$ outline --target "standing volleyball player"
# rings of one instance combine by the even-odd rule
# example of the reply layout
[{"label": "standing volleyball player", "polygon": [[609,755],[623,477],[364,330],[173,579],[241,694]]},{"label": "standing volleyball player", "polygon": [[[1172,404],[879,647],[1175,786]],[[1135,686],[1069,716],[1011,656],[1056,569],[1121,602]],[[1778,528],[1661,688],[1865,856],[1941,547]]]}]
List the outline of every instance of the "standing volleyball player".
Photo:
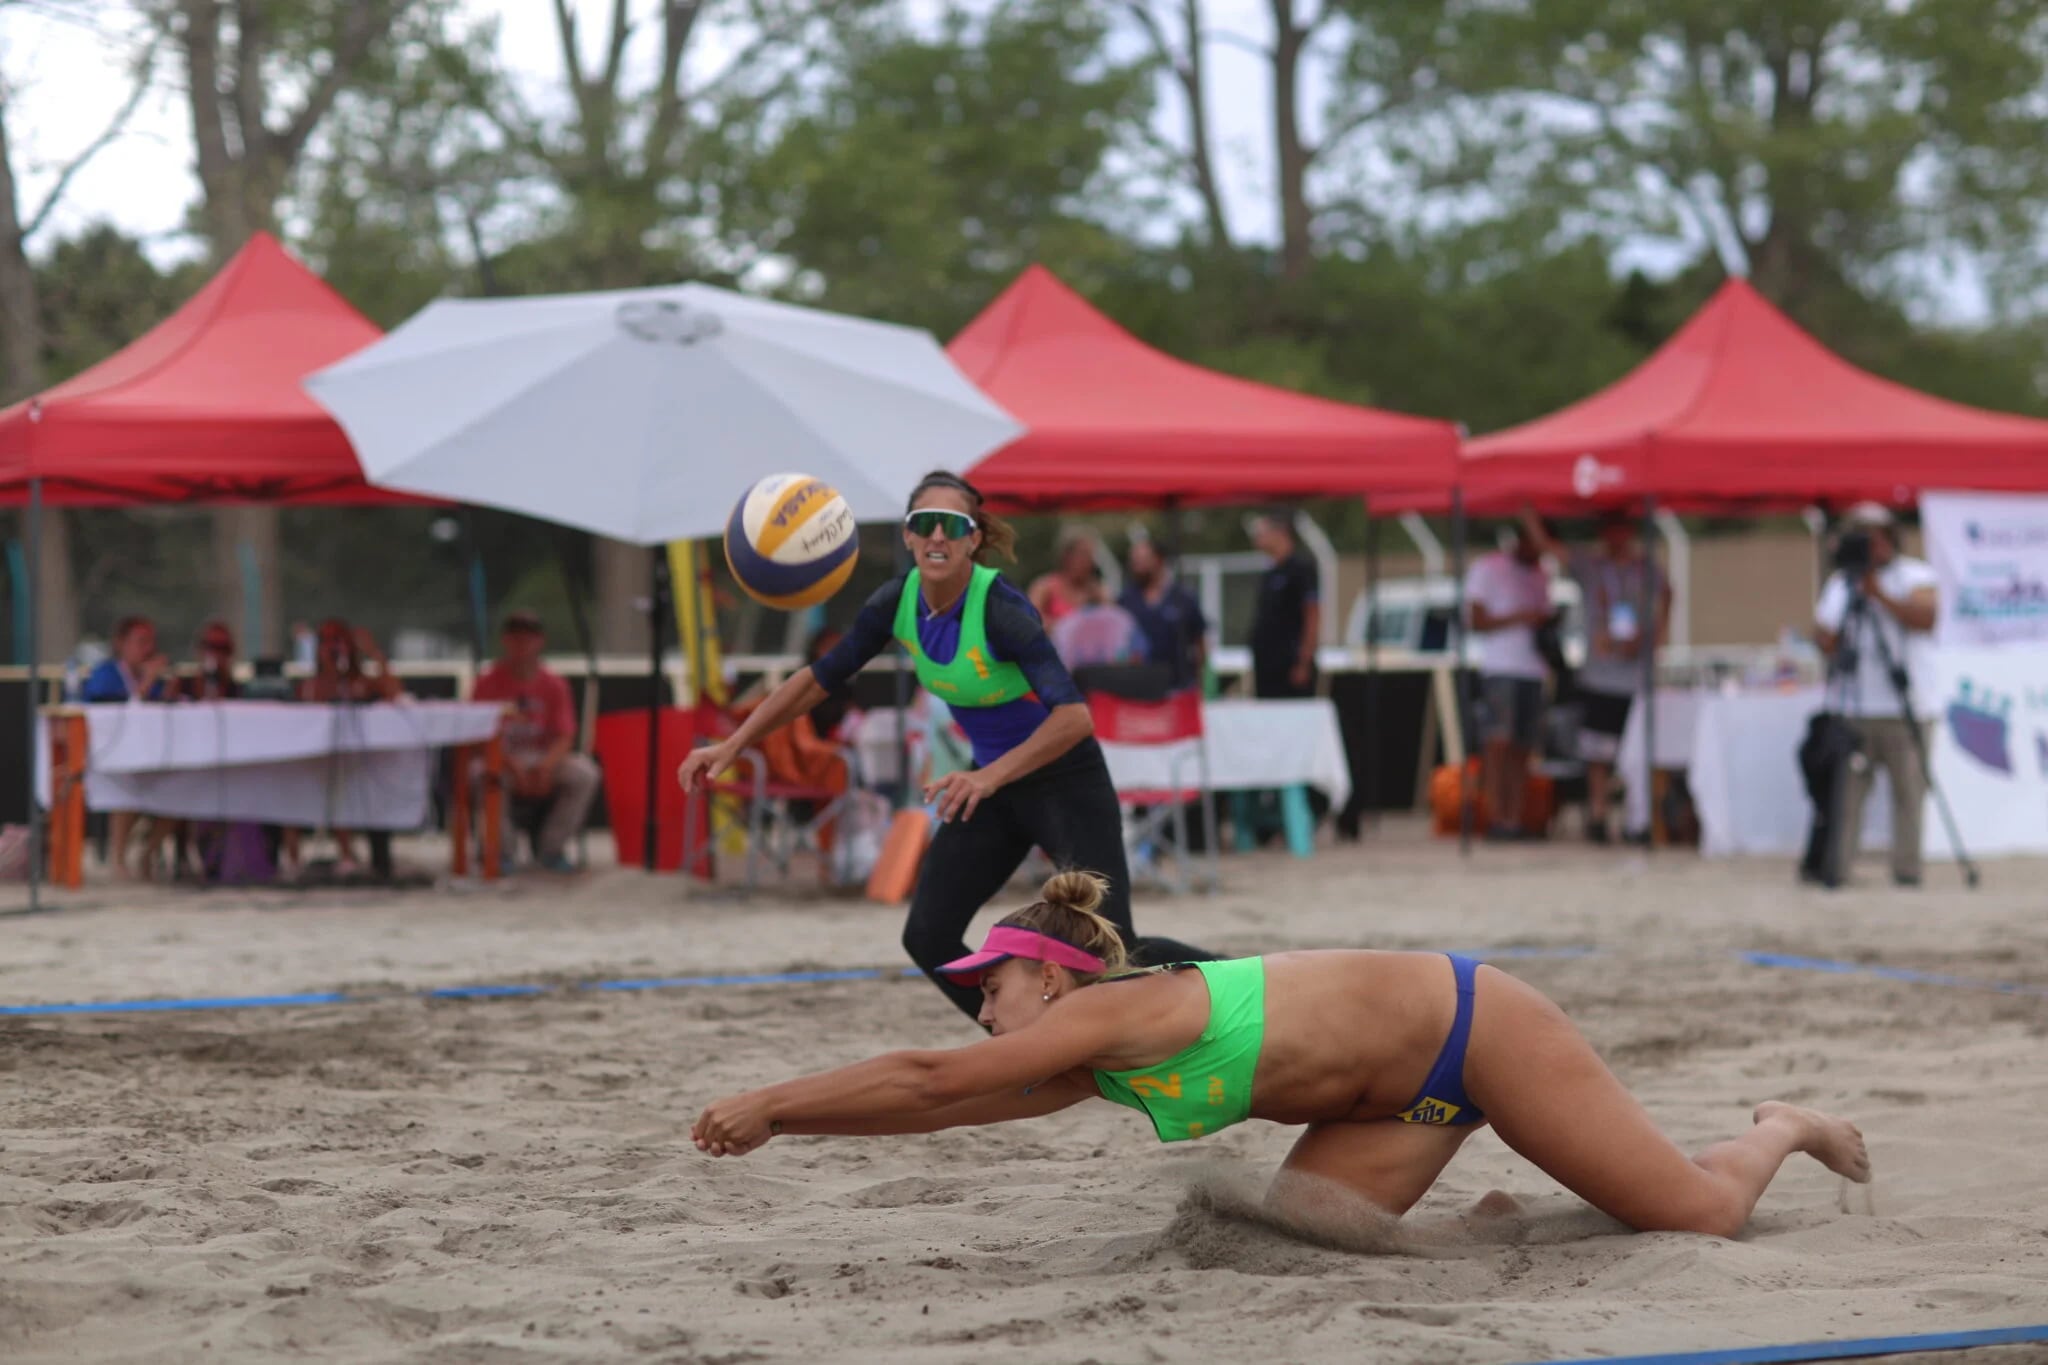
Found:
[{"label": "standing volleyball player", "polygon": [[722,744],[696,750],[678,774],[686,791],[731,764],[742,749],[818,704],[896,639],[911,653],[919,683],[946,703],[972,745],[974,766],[930,785],[925,792],[943,822],[928,851],[902,936],[907,953],[972,1018],[981,1011],[981,992],[938,976],[937,967],[966,953],[964,932],[977,911],[1003,887],[1035,845],[1059,866],[1099,870],[1110,884],[1101,912],[1118,930],[1140,964],[1205,959],[1213,956],[1169,939],[1138,939],[1133,930],[1120,809],[1085,701],[1057,655],[1030,601],[985,562],[995,556],[1013,557],[1014,532],[984,510],[981,494],[964,480],[944,471],[928,474],[911,495],[904,533],[915,566],[880,589],[864,604],[847,635],[819,661],[789,678]]}]

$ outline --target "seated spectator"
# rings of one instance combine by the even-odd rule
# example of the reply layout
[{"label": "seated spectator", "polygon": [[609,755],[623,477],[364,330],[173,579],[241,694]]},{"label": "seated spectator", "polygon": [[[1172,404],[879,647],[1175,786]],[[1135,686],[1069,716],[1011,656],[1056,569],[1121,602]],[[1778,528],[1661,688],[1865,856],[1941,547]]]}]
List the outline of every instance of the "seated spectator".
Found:
[{"label": "seated spectator", "polygon": [[147,617],[135,615],[122,618],[115,627],[113,654],[91,670],[82,687],[79,700],[89,703],[169,700],[171,688],[167,677],[170,661],[158,650],[156,626]]},{"label": "seated spectator", "polygon": [[[391,670],[388,659],[368,630],[353,630],[344,619],[328,617],[319,628],[313,675],[300,681],[299,700],[328,703],[394,700],[402,694],[401,684]],[[364,665],[374,663],[377,667],[373,674]]]},{"label": "seated spectator", "polygon": [[197,701],[231,700],[240,694],[240,687],[234,675],[234,639],[225,622],[215,620],[207,623],[201,630],[196,642],[198,665],[195,674],[181,680],[180,693],[185,699]]},{"label": "seated spectator", "polygon": [[[92,669],[80,690],[80,700],[87,703],[134,703],[169,700],[172,694],[168,660],[158,649],[156,628],[146,616],[132,615],[120,619],[115,626],[113,654]],[[170,824],[150,821],[139,866],[130,861],[130,844],[134,843],[140,812],[112,811],[109,817],[109,857],[117,877],[125,880],[146,877],[152,860],[171,830]]]},{"label": "seated spectator", "polygon": [[[506,703],[507,712],[500,731],[509,791],[514,801],[538,803],[546,808],[535,843],[537,864],[552,873],[574,871],[566,855],[568,842],[583,827],[600,783],[600,770],[588,756],[574,751],[579,725],[568,685],[542,663],[546,640],[540,618],[532,611],[514,610],[502,622],[500,658],[476,680],[472,699]],[[507,802],[504,854],[509,857],[513,837],[511,803]]]},{"label": "seated spectator", "polygon": [[[341,618],[329,618],[320,624],[314,675],[301,681],[297,692],[301,701],[324,703],[353,703],[397,700],[403,689],[374,637],[366,630],[354,630]],[[337,827],[331,830],[337,849],[336,872],[345,878],[359,874],[362,868],[355,855],[354,833]],[[389,831],[374,831],[369,835],[373,864],[379,876],[390,876]],[[287,837],[285,844],[288,861],[297,862],[297,840]],[[378,666],[373,674],[365,667],[366,661]]]}]

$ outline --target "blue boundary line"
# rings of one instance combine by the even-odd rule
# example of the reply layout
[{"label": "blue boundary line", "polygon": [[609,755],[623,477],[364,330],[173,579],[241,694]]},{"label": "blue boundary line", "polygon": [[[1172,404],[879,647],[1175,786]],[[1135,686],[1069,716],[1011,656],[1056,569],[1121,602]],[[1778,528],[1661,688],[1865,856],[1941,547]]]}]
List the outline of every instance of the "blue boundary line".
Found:
[{"label": "blue boundary line", "polygon": [[2018,1327],[1880,1337],[1787,1345],[1644,1354],[1621,1357],[1597,1357],[1541,1362],[1536,1365],[1786,1365],[1887,1355],[1912,1354],[2048,1341],[2048,1324]]},{"label": "blue boundary line", "polygon": [[[439,987],[419,991],[353,995],[336,992],[8,1005],[0,1005],[0,1018],[142,1013],[351,1004],[408,999],[455,1001],[530,997],[587,992],[624,992],[761,985],[783,985],[908,978],[922,975],[917,967],[897,969],[867,968],[764,973],[710,974],[589,981],[560,986],[512,983]],[[1738,951],[1733,955],[1754,966],[1842,975],[1865,975],[1910,983],[2048,998],[2048,986],[1988,981],[1879,965],[1756,951]],[[1482,960],[1579,959],[1600,955],[1602,949],[1585,945],[1510,947],[1469,953]]]},{"label": "blue boundary line", "polygon": [[1990,981],[1881,965],[1764,952],[1744,951],[1737,955],[1754,966],[1785,968],[1846,975],[1866,975],[1905,982],[2010,994],[2048,996],[2048,986]]}]

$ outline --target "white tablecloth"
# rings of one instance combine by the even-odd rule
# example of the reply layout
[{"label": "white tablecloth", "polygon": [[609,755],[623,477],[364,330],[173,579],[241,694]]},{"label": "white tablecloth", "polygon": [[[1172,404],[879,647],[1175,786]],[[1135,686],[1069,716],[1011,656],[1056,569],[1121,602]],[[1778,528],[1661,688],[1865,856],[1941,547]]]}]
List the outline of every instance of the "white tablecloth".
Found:
[{"label": "white tablecloth", "polygon": [[[426,823],[434,749],[485,740],[495,731],[502,708],[498,703],[426,702],[344,706],[255,701],[188,704],[100,704],[84,706],[88,726],[87,803],[92,809],[134,810],[174,817],[368,829],[412,829]],[[45,722],[37,745],[39,799],[49,802],[48,743]]]},{"label": "white tablecloth", "polygon": [[[1702,853],[1708,856],[1757,855],[1796,856],[1804,850],[1812,813],[1796,757],[1811,717],[1822,707],[1823,689],[1811,687],[1789,692],[1751,692],[1704,695],[1698,712],[1689,782],[1702,826]],[[1862,843],[1865,849],[1885,848],[1890,843],[1889,777],[1880,774],[1866,807]]]},{"label": "white tablecloth", "polygon": [[[1203,710],[1210,790],[1242,790],[1307,784],[1322,789],[1336,809],[1348,803],[1352,786],[1335,706],[1326,698],[1276,700],[1218,700],[1205,702]],[[1172,762],[1177,746],[1138,746],[1102,743],[1113,779],[1120,789],[1164,788],[1173,781]],[[1190,786],[1198,782],[1192,765],[1185,767],[1179,777]]]},{"label": "white tablecloth", "polygon": [[[1659,688],[1655,695],[1656,732],[1655,761],[1660,769],[1683,769],[1691,767],[1695,742],[1695,729],[1703,694],[1689,689]],[[1617,772],[1625,783],[1624,824],[1629,833],[1638,833],[1650,828],[1650,793],[1641,778],[1644,760],[1644,708],[1639,702],[1631,707],[1617,755]]]}]

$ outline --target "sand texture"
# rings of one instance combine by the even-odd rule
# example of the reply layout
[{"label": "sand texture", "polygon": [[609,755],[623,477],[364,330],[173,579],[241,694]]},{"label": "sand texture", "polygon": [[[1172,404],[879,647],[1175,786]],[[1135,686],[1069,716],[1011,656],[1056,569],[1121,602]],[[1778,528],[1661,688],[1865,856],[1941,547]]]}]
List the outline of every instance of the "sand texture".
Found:
[{"label": "sand texture", "polygon": [[[1264,1222],[1258,1197],[1295,1131],[1252,1122],[1197,1144],[1161,1147],[1139,1115],[1101,1103],[1009,1127],[890,1139],[779,1139],[746,1159],[708,1160],[686,1141],[690,1118],[717,1095],[886,1050],[971,1042],[972,1028],[919,979],[611,992],[569,989],[591,979],[901,964],[898,911],[796,891],[736,902],[623,870],[476,892],[197,895],[98,888],[87,910],[0,923],[0,1003],[336,990],[385,996],[371,1004],[0,1021],[0,1361],[710,1362],[851,1360],[1507,1362],[2048,1323],[2048,865],[2001,862],[1972,896],[1941,868],[1918,896],[1874,884],[1831,897],[1794,888],[1787,868],[1560,849],[1484,851],[1469,864],[1398,825],[1361,848],[1230,859],[1222,895],[1140,898],[1139,925],[1238,953],[1319,945],[1521,950],[1496,961],[1561,1002],[1668,1132],[1690,1149],[1735,1132],[1758,1101],[1778,1097],[1842,1111],[1864,1127],[1878,1175],[1869,1204],[1812,1161],[1794,1158],[1739,1241],[1625,1233],[1482,1132],[1398,1228],[1335,1208],[1322,1246]],[[1738,949],[1813,955],[2029,988],[2012,992],[1755,966]],[[524,999],[422,1000],[417,990],[486,981],[558,987]],[[1500,1220],[1465,1213],[1489,1189],[1509,1191],[1526,1211]],[[2043,1358],[2024,1347],[1966,1357],[1973,1365]]]}]

